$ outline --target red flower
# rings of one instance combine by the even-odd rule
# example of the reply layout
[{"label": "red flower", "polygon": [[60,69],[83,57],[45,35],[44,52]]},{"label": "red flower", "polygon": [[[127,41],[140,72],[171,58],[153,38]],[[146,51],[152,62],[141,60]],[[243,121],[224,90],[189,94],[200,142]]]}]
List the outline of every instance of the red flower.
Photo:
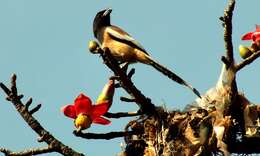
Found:
[{"label": "red flower", "polygon": [[250,32],[244,35],[243,35],[241,39],[244,40],[252,40],[254,44],[255,43],[260,42],[260,25],[256,25],[256,31],[254,32]]},{"label": "red flower", "polygon": [[109,103],[105,101],[105,102],[96,105],[92,105],[92,102],[90,98],[81,93],[75,100],[73,105],[67,105],[61,108],[61,110],[64,114],[66,116],[75,119],[75,126],[78,128],[85,129],[89,127],[91,123],[106,125],[111,123],[110,121],[102,117],[101,116],[105,114],[108,111],[109,107]]}]

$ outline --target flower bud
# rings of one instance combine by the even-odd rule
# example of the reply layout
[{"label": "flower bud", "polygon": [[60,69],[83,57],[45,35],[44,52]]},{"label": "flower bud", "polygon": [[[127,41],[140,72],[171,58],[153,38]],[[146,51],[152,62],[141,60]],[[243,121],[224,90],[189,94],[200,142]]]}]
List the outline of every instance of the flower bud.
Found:
[{"label": "flower bud", "polygon": [[99,47],[98,43],[96,41],[92,40],[90,41],[89,42],[88,47],[91,53],[95,54],[99,52],[97,51]]},{"label": "flower bud", "polygon": [[248,47],[241,45],[239,47],[239,53],[242,58],[245,59],[252,55],[252,52]]},{"label": "flower bud", "polygon": [[109,80],[109,81],[104,87],[98,98],[96,102],[97,106],[100,103],[102,103],[106,101],[108,102],[111,107],[112,103],[114,94],[115,87],[114,84],[114,80]]}]

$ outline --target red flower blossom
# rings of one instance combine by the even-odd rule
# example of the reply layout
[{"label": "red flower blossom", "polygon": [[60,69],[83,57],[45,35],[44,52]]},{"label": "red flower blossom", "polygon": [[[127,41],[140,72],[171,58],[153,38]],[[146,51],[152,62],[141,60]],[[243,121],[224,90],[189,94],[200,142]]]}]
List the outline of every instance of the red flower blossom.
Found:
[{"label": "red flower blossom", "polygon": [[110,121],[102,117],[101,116],[105,114],[108,110],[110,105],[109,104],[107,101],[100,103],[96,105],[93,105],[91,99],[83,94],[81,93],[75,100],[73,105],[67,105],[61,108],[61,110],[64,114],[66,116],[75,119],[75,124],[76,128],[86,129],[86,128],[90,127],[90,124],[93,123],[105,125],[110,124]]},{"label": "red flower blossom", "polygon": [[255,43],[260,42],[260,25],[256,25],[256,31],[254,32],[250,32],[244,35],[243,35],[241,39],[244,40],[252,40],[254,44]]}]

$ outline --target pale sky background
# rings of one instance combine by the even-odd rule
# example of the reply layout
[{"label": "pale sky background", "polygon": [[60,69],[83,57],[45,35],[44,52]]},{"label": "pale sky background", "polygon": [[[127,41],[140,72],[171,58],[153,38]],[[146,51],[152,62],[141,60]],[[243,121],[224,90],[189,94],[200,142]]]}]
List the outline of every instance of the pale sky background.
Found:
[{"label": "pale sky background", "polygon": [[[65,0],[0,0],[0,81],[9,84],[9,79],[12,73],[16,73],[18,77],[18,90],[25,95],[24,102],[32,96],[34,106],[39,103],[43,104],[42,108],[34,116],[44,127],[65,144],[77,150],[90,156],[107,155],[115,155],[121,151],[120,144],[124,139],[102,140],[87,140],[76,137],[72,134],[74,128],[73,121],[63,115],[60,111],[61,106],[72,103],[75,97],[81,92],[91,97],[94,102],[104,85],[112,74],[108,68],[102,64],[101,58],[88,52],[88,41],[93,39],[92,22],[96,12],[107,7],[114,8],[111,16],[112,24],[122,27],[142,44],[152,57],[177,73],[203,93],[216,83],[221,67],[220,57],[224,54],[223,37],[223,29],[218,18],[223,15],[223,11],[227,4],[227,0],[207,0],[191,1],[185,0],[181,1],[173,0],[158,1],[142,0],[121,1],[109,0],[100,1],[80,0],[75,1]],[[197,97],[189,90],[171,81],[147,65],[137,64],[130,66],[136,68],[136,73],[133,79],[137,87],[156,104],[161,105],[165,103],[168,109],[181,109]],[[16,151],[34,147],[47,146],[43,143],[36,143],[37,136],[27,125],[9,102],[5,100],[5,94],[0,90],[0,146]],[[255,24],[260,24],[259,12],[260,0],[250,0],[246,1],[238,0],[236,6],[233,24],[234,32],[233,38],[235,51],[239,44],[249,45],[251,43],[240,40],[241,35],[247,32],[255,30]],[[252,102],[256,103],[260,102],[259,95],[260,61],[255,61],[252,65],[239,73],[237,77],[238,86]],[[108,126],[92,125],[88,132],[106,132],[122,130],[128,121],[133,118],[125,119],[112,119],[112,125]],[[111,112],[122,111],[132,111],[137,110],[136,104],[120,102],[119,97],[128,95],[121,89],[117,89]],[[236,61],[241,61],[237,51],[235,52]],[[60,155],[55,153],[47,155]]]}]

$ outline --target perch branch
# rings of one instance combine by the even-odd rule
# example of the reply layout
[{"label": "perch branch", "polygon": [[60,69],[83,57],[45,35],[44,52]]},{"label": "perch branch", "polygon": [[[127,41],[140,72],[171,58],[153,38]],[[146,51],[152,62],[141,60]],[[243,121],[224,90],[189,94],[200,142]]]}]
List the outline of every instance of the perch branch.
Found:
[{"label": "perch branch", "polygon": [[22,156],[35,155],[47,153],[55,152],[55,149],[53,147],[49,146],[48,147],[38,148],[28,149],[23,151],[15,152],[12,151],[4,148],[0,148],[0,152],[4,153],[5,155],[12,156]]},{"label": "perch branch", "polygon": [[236,70],[237,71],[241,70],[243,68],[247,65],[248,65],[254,61],[259,57],[260,57],[260,50],[254,53],[249,57],[244,60],[240,63],[235,66]]},{"label": "perch branch", "polygon": [[72,133],[76,136],[81,137],[87,139],[104,139],[108,140],[116,138],[123,137],[136,134],[140,134],[138,132],[134,131],[129,131],[117,132],[101,133],[100,134],[94,133],[82,133],[80,130],[79,132],[75,131]]},{"label": "perch branch", "polygon": [[142,111],[147,114],[156,114],[155,106],[156,105],[152,104],[151,100],[143,95],[140,90],[137,89],[131,80],[127,75],[119,66],[117,61],[111,55],[109,49],[106,48],[104,51],[99,48],[99,52],[101,55],[103,59],[105,64],[112,70],[119,79],[119,81],[121,85],[135,100],[136,98],[136,102],[139,106],[141,110]]},{"label": "perch branch", "polygon": [[0,86],[5,93],[6,93],[8,98],[15,107],[16,109],[23,118],[25,121],[31,128],[33,130],[41,137],[42,137],[42,141],[43,141],[49,145],[49,146],[53,147],[54,151],[67,156],[71,155],[78,156],[83,156],[83,154],[77,152],[71,148],[65,145],[60,141],[55,138],[55,137],[42,127],[40,123],[32,116],[28,110],[29,105],[33,102],[31,101],[33,100],[29,99],[25,106],[21,101],[21,100],[17,94],[16,79],[16,75],[13,75],[11,79],[11,89],[9,89],[2,83],[0,83]]}]

